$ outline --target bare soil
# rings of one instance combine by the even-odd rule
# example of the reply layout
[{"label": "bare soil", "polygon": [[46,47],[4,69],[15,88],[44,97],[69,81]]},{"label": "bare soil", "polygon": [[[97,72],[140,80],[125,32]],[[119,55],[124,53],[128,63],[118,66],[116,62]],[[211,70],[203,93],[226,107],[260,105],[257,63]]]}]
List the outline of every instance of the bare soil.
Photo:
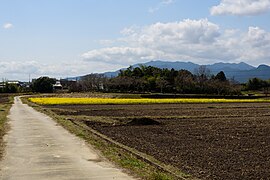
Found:
[{"label": "bare soil", "polygon": [[[51,110],[60,115],[70,116],[74,117],[83,115],[90,117],[85,119],[85,124],[93,128],[117,141],[150,155],[163,162],[174,166],[185,172],[202,179],[269,179],[270,173],[270,104],[264,103],[230,103],[226,104],[185,104],[131,105],[81,105],[49,106]],[[119,123],[113,123],[90,121],[88,120],[95,117],[105,117],[115,121],[119,120]]]},{"label": "bare soil", "polygon": [[163,104],[141,105],[59,105],[51,106],[57,114],[62,115],[75,115],[98,116],[121,117],[127,117],[138,116],[136,117],[145,116],[186,116],[190,117],[199,116],[219,116],[249,116],[270,115],[270,104],[264,103],[247,103],[245,104],[190,104]]}]

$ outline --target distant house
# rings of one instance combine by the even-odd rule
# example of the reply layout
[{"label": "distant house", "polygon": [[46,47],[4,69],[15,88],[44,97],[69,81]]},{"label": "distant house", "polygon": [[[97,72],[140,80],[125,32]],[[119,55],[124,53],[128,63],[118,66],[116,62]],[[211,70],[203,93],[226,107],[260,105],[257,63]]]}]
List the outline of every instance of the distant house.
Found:
[{"label": "distant house", "polygon": [[56,82],[53,86],[54,90],[62,90],[63,88],[60,81],[56,81]]},{"label": "distant house", "polygon": [[20,81],[14,80],[10,80],[5,82],[8,84],[18,85],[19,86],[20,85]]},{"label": "distant house", "polygon": [[3,88],[8,84],[20,86],[22,85],[22,82],[15,80],[8,80],[6,81],[0,82],[0,88]]},{"label": "distant house", "polygon": [[0,82],[0,88],[4,88],[6,84],[5,82]]},{"label": "distant house", "polygon": [[20,87],[30,87],[30,83],[29,82],[25,82],[14,80],[9,80],[3,83],[5,84],[9,84],[16,85]]}]

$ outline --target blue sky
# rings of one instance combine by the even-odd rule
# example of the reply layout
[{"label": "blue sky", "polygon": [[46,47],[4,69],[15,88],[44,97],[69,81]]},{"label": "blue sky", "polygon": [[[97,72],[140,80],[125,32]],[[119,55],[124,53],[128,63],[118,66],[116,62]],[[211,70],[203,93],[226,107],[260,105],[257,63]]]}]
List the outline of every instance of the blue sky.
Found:
[{"label": "blue sky", "polygon": [[158,59],[170,61],[190,61],[195,63],[204,64],[219,62],[239,62],[244,61],[252,65],[266,64],[270,65],[270,0],[167,0],[46,0],[42,1],[32,0],[0,0],[0,78],[27,80],[30,74],[32,78],[47,75],[56,78],[81,75],[98,72],[111,71],[137,63],[141,63]]}]

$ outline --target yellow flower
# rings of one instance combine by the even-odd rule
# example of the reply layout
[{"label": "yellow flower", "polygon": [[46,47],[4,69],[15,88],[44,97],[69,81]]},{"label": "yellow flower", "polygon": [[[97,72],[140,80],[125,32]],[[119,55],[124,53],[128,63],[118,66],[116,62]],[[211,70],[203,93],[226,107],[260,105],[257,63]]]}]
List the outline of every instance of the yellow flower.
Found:
[{"label": "yellow flower", "polygon": [[37,104],[44,105],[62,105],[69,104],[73,105],[80,104],[169,104],[190,103],[249,103],[264,102],[268,103],[270,100],[262,99],[209,99],[205,98],[205,99],[193,98],[189,98],[167,99],[145,99],[147,98],[141,99],[124,99],[102,98],[29,98],[30,101]]}]

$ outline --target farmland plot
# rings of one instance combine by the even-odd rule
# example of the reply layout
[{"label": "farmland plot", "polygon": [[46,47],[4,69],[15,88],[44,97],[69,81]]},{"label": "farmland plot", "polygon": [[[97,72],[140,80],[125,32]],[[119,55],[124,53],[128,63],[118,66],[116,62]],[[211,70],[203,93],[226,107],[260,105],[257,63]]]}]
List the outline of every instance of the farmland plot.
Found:
[{"label": "farmland plot", "polygon": [[88,126],[100,132],[117,141],[154,157],[163,162],[174,166],[185,172],[202,179],[265,179],[270,178],[270,103],[205,103],[203,104],[173,104],[113,105],[65,105],[43,106],[50,109],[57,114],[63,116],[67,116],[73,121],[82,121]]}]

